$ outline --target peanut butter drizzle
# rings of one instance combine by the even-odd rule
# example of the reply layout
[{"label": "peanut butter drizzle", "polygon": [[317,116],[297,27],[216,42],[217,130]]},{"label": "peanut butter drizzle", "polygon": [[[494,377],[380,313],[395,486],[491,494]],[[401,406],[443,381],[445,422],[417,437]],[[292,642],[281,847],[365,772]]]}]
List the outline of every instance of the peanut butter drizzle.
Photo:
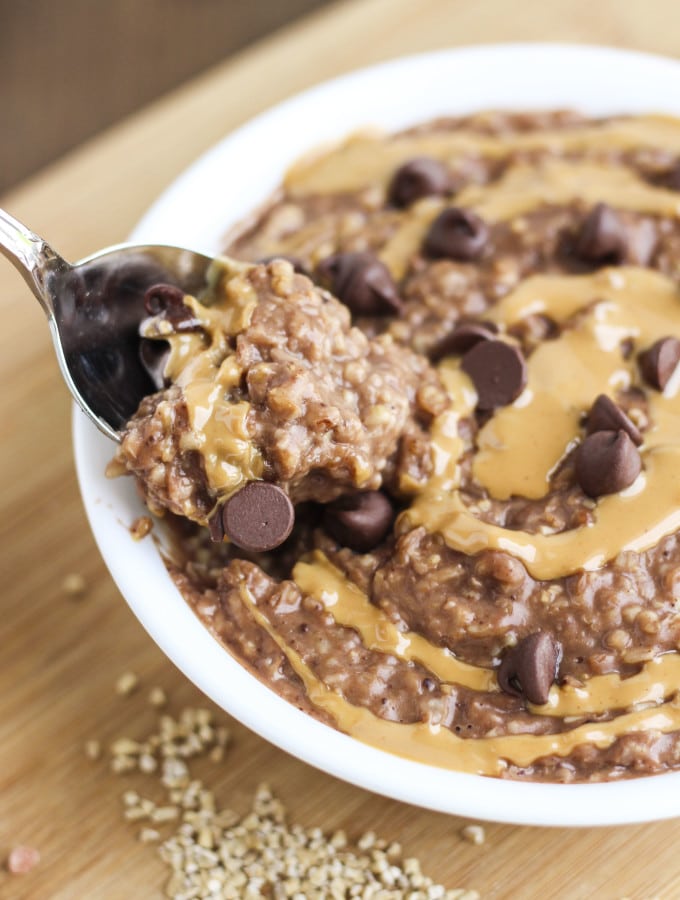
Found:
[{"label": "peanut butter drizzle", "polygon": [[406,513],[412,525],[425,525],[429,531],[441,533],[449,547],[472,556],[489,549],[503,550],[521,560],[532,575],[539,580],[553,580],[581,570],[589,571],[600,568],[623,551],[643,552],[680,527],[680,448],[650,450],[645,459],[646,471],[633,486],[621,494],[604,497],[598,501],[594,524],[555,534],[530,534],[503,528],[483,522],[471,514],[458,495],[433,494],[428,489]]},{"label": "peanut butter drizzle", "polygon": [[159,332],[146,335],[166,337],[170,344],[170,355],[164,374],[181,387],[188,414],[190,429],[182,438],[182,451],[198,451],[201,455],[210,489],[218,497],[230,494],[245,482],[260,477],[263,465],[262,456],[250,438],[248,426],[249,402],[232,400],[233,393],[240,383],[241,371],[228,344],[228,337],[238,333],[248,326],[257,301],[256,294],[246,276],[249,267],[225,258],[215,261],[208,276],[208,287],[202,302],[187,296],[184,301],[201,324],[201,331],[166,335]]},{"label": "peanut butter drizzle", "polygon": [[328,194],[358,191],[372,184],[385,185],[397,167],[411,158],[425,155],[446,161],[461,156],[499,158],[515,151],[549,151],[553,156],[588,151],[604,152],[632,150],[646,147],[666,150],[673,155],[680,153],[680,121],[669,116],[650,115],[607,121],[599,124],[571,127],[549,131],[484,135],[463,129],[451,132],[436,132],[391,137],[373,133],[356,135],[332,150],[301,160],[289,170],[284,183],[287,190],[293,197],[311,194]]},{"label": "peanut butter drizzle", "polygon": [[[590,205],[603,202],[618,208],[674,217],[680,215],[680,199],[677,192],[651,186],[643,182],[636,173],[622,166],[606,165],[585,161],[566,161],[552,159],[533,166],[515,164],[499,180],[486,185],[470,185],[456,194],[454,205],[473,209],[488,222],[506,221],[547,205],[567,205],[577,201]],[[410,261],[418,253],[430,225],[436,216],[447,205],[440,199],[426,198],[409,209],[397,231],[384,246],[379,255],[397,280],[406,275]]]},{"label": "peanut butter drizzle", "polygon": [[405,277],[411,260],[419,250],[428,229],[433,220],[447,205],[442,199],[427,197],[414,204],[408,211],[399,227],[382,248],[378,255],[381,260],[387,267],[395,280],[399,281]]},{"label": "peanut butter drizzle", "polygon": [[618,208],[659,215],[676,216],[680,213],[680,199],[677,192],[649,185],[643,181],[637,173],[621,165],[551,159],[537,165],[515,164],[499,180],[488,185],[470,185],[456,195],[456,205],[474,208],[476,212],[488,221],[506,221],[544,205],[567,205],[578,200],[588,205],[603,202]]},{"label": "peanut butter drizzle", "polygon": [[588,680],[580,687],[565,685],[551,688],[548,703],[541,706],[529,705],[531,712],[535,714],[562,717],[575,717],[600,713],[616,709],[627,709],[643,704],[656,704],[675,694],[680,683],[680,654],[673,652],[656,657],[645,663],[640,672],[624,679],[617,674],[596,676]]},{"label": "peanut butter drizzle", "polygon": [[583,743],[592,743],[601,748],[609,747],[620,735],[643,731],[671,732],[680,729],[680,707],[673,701],[653,708],[626,714],[604,723],[585,724],[566,732],[548,735],[513,735],[472,739],[459,738],[446,728],[434,723],[401,724],[380,719],[368,710],[351,704],[317,677],[297,652],[288,646],[260,609],[248,588],[242,584],[240,591],[242,600],[258,625],[266,631],[281,650],[300,679],[311,702],[332,717],[340,730],[367,744],[406,758],[431,765],[472,773],[494,776],[501,774],[509,762],[525,768],[538,759],[549,755],[566,756]]},{"label": "peanut butter drizzle", "polygon": [[[680,296],[674,284],[658,273],[633,267],[589,276],[543,276],[529,279],[492,311],[493,318],[510,324],[528,313],[542,311],[561,322],[592,301],[599,299],[572,329],[566,329],[560,338],[542,346],[528,360],[528,387],[513,405],[497,412],[478,435],[481,450],[474,463],[474,474],[493,496],[506,498],[514,494],[539,497],[546,493],[550,474],[579,436],[578,421],[598,393],[609,393],[638,382],[637,364],[634,356],[624,361],[619,346],[621,339],[632,336],[641,348],[662,335],[675,333],[680,312]],[[644,472],[628,490],[598,499],[593,524],[557,534],[529,534],[484,523],[469,511],[458,494],[455,464],[461,449],[460,440],[435,423],[434,438],[438,456],[449,460],[444,473],[436,475],[405,514],[412,525],[423,525],[442,534],[450,547],[472,555],[487,549],[502,549],[521,559],[535,579],[551,580],[582,570],[598,568],[624,550],[644,551],[680,527],[680,397],[676,378],[664,392],[648,392],[651,425],[642,448]],[[460,395],[454,402],[461,413],[470,408]]]},{"label": "peanut butter drizzle", "polygon": [[343,229],[343,223],[336,215],[328,214],[316,217],[306,224],[287,233],[282,240],[271,240],[266,248],[273,256],[283,251],[284,247],[286,253],[309,258],[314,265],[325,257],[333,253],[343,238],[351,236],[365,224],[362,218],[356,223],[353,230],[347,223]]},{"label": "peanut butter drizzle", "polygon": [[[369,598],[319,551],[314,551],[310,562],[298,562],[293,571],[293,580],[303,592],[319,600],[338,624],[356,629],[366,647],[405,660],[419,663],[442,682],[460,685],[479,691],[499,691],[495,671],[465,663],[444,648],[436,646],[422,636],[412,632],[400,632],[384,613],[370,602]],[[680,683],[680,653],[668,653],[648,661],[638,674],[622,679],[617,673],[592,677],[581,686],[565,685],[551,688],[548,704],[530,707],[533,714],[557,717],[578,717],[601,713],[616,709],[628,709],[642,703],[659,703],[676,692]]]},{"label": "peanut butter drizzle", "polygon": [[[497,499],[507,499],[514,495],[538,499],[548,492],[551,473],[580,436],[580,418],[600,392],[610,395],[639,381],[635,356],[623,361],[620,346],[622,340],[632,337],[640,348],[651,344],[660,335],[672,333],[680,311],[680,293],[671,281],[647,269],[606,270],[590,276],[530,278],[493,308],[490,318],[509,327],[531,313],[544,313],[560,324],[580,310],[592,306],[575,327],[565,329],[557,340],[542,343],[529,358],[527,393],[519,402],[499,410],[480,431],[473,475]],[[645,445],[674,444],[678,430],[664,431],[657,426]]]},{"label": "peanut butter drizzle", "polygon": [[347,580],[343,573],[330,563],[323,553],[315,551],[311,562],[298,562],[293,571],[293,579],[301,590],[321,601],[336,622],[344,626],[352,627],[358,632],[367,648],[395,656],[401,659],[420,663],[441,680],[455,683],[481,691],[498,690],[496,678],[491,670],[467,664],[457,659],[445,648],[437,647],[419,634],[411,632],[400,632],[384,613],[372,604],[359,588]]}]

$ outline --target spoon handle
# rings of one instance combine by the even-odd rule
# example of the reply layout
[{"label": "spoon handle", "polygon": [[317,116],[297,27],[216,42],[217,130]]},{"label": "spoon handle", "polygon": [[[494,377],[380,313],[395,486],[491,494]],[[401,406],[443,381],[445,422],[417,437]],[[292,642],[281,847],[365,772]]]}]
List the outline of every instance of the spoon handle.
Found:
[{"label": "spoon handle", "polygon": [[15,266],[22,275],[33,293],[41,304],[48,317],[52,319],[54,312],[50,293],[46,288],[46,278],[56,270],[63,271],[68,268],[68,264],[41,238],[0,207],[0,250]]}]

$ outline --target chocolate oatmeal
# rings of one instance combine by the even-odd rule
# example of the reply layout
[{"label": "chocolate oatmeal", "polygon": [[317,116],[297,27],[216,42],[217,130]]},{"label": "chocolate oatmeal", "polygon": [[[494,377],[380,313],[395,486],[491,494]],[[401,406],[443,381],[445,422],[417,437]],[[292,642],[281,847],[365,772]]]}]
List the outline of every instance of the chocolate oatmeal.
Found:
[{"label": "chocolate oatmeal", "polygon": [[656,115],[590,120],[571,112],[493,113],[433,121],[396,135],[358,135],[293,167],[268,207],[231,236],[202,296],[190,298],[163,284],[146,293],[145,345],[166,349],[155,369],[159,391],[144,401],[128,425],[111,471],[133,473],[150,510],[167,514],[178,536],[176,557],[167,564],[181,591],[216,637],[257,676],[297,707],[369,744],[430,764],[491,776],[550,781],[597,781],[657,773],[680,766],[680,154],[680,120]]},{"label": "chocolate oatmeal", "polygon": [[[415,486],[410,446],[427,440],[423,429],[448,406],[447,392],[425,358],[398,345],[387,334],[370,338],[351,324],[349,309],[282,259],[252,267],[228,262],[216,264],[211,288],[201,302],[187,297],[184,316],[174,320],[165,307],[141,324],[145,338],[168,340],[172,350],[164,368],[172,385],[145,399],[124,433],[116,459],[126,469],[136,475],[148,505],[207,524],[223,501],[248,482],[276,483],[295,504],[308,500],[325,503],[352,491],[374,491],[387,482],[397,492],[405,482],[412,491]],[[431,469],[429,459],[416,461],[423,485]],[[150,288],[146,306],[162,297],[158,288]]]}]

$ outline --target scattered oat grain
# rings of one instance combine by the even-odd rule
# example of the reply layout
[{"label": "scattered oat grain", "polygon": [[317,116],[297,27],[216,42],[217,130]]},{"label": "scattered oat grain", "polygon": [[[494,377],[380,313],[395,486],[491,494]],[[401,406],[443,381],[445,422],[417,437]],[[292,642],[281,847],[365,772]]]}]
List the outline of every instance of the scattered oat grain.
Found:
[{"label": "scattered oat grain", "polygon": [[148,828],[142,828],[139,833],[139,838],[140,842],[145,843],[150,843],[157,842],[161,839],[161,835],[159,831],[155,829],[146,827]]},{"label": "scattered oat grain", "polygon": [[209,756],[210,760],[214,763],[217,763],[222,761],[224,757],[224,749],[221,745],[217,745],[210,751]]},{"label": "scattered oat grain", "polygon": [[84,749],[87,758],[94,761],[100,758],[101,754],[101,744],[98,740],[92,739],[85,742]]},{"label": "scattered oat grain", "polygon": [[477,824],[470,824],[462,828],[460,833],[462,838],[466,841],[477,846],[481,846],[485,843],[486,837],[484,826]]},{"label": "scattered oat grain", "polygon": [[116,740],[111,746],[111,753],[115,756],[134,756],[140,752],[140,745],[139,743],[128,738],[123,737]]},{"label": "scattered oat grain", "polygon": [[157,761],[153,755],[149,753],[143,753],[139,757],[138,764],[140,771],[146,774],[149,774],[153,772],[157,769],[158,765]]},{"label": "scattered oat grain", "polygon": [[148,698],[150,704],[155,707],[158,708],[165,706],[167,702],[167,697],[164,691],[161,687],[153,687],[149,693]]},{"label": "scattered oat grain", "polygon": [[125,774],[134,771],[136,768],[136,762],[134,758],[128,756],[120,755],[118,756],[114,756],[111,761],[111,770],[117,774]]},{"label": "scattered oat grain", "polygon": [[142,819],[149,818],[149,813],[145,809],[140,806],[131,806],[126,809],[124,813],[124,818],[129,821],[138,821]]},{"label": "scattered oat grain", "polygon": [[137,675],[131,671],[127,671],[119,677],[116,683],[116,692],[122,696],[128,696],[137,689],[139,682]]},{"label": "scattered oat grain", "polygon": [[[258,788],[249,811],[242,817],[232,810],[220,808],[212,791],[190,773],[189,760],[202,754],[219,763],[231,738],[229,728],[215,722],[211,710],[188,707],[176,718],[166,713],[159,713],[156,731],[140,741],[124,736],[111,743],[112,767],[117,771],[139,771],[153,777],[165,791],[166,801],[152,801],[131,790],[123,793],[124,817],[131,822],[149,821],[137,832],[140,843],[160,843],[159,853],[169,872],[164,895],[175,900],[255,900],[266,897],[275,900],[325,900],[356,897],[384,900],[478,900],[478,892],[444,888],[422,873],[418,859],[403,858],[400,844],[379,839],[371,830],[353,844],[342,830],[328,835],[320,829],[288,824],[286,810],[265,784]],[[467,826],[482,832],[481,826]]]},{"label": "scattered oat grain", "polygon": [[217,745],[224,748],[228,745],[231,735],[228,727],[221,726],[216,729],[215,736]]},{"label": "scattered oat grain", "polygon": [[289,897],[307,900],[324,900],[328,898],[363,897],[384,900],[437,900],[479,900],[477,892],[443,888],[424,875],[416,859],[405,860],[400,864],[395,855],[400,848],[376,838],[370,831],[361,840],[364,850],[346,845],[339,832],[329,838],[319,829],[288,825],[284,808],[265,784],[257,790],[251,810],[247,815],[220,826],[216,816],[200,828],[187,812],[176,834],[161,845],[160,854],[172,872],[166,887],[166,896],[178,900],[182,898],[232,898]]},{"label": "scattered oat grain", "polygon": [[151,814],[150,818],[155,823],[161,823],[177,819],[180,811],[178,807],[171,805],[172,806],[157,807]]},{"label": "scattered oat grain", "polygon": [[70,573],[65,576],[62,582],[62,591],[69,596],[75,598],[83,595],[86,589],[86,582],[83,576],[77,573]]}]

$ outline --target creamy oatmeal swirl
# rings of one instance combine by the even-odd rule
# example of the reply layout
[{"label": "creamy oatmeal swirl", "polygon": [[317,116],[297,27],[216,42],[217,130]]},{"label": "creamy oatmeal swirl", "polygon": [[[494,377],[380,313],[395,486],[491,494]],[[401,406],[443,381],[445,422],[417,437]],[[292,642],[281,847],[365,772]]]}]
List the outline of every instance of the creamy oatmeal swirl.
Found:
[{"label": "creamy oatmeal swirl", "polygon": [[202,297],[186,297],[167,284],[147,292],[146,345],[166,349],[153,366],[160,391],[145,400],[127,428],[111,471],[133,473],[152,512],[169,511],[180,536],[169,570],[198,615],[233,654],[287,700],[358,739],[410,759],[488,776],[557,781],[594,781],[655,773],[680,766],[680,166],[680,120],[655,115],[589,120],[569,111],[525,114],[493,113],[438,120],[396,135],[361,134],[296,164],[269,205],[232,235]]}]

